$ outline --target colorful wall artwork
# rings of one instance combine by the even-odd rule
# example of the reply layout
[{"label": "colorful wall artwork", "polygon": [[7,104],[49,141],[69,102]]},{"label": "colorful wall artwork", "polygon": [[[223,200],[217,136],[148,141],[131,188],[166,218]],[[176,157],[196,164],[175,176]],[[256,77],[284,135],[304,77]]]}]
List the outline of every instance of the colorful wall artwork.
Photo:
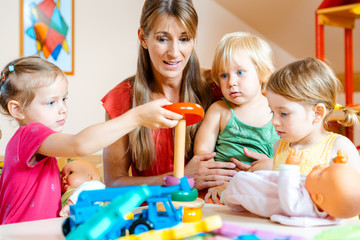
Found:
[{"label": "colorful wall artwork", "polygon": [[32,56],[37,55],[57,65],[66,73],[72,75],[74,74],[74,4],[73,0],[20,0],[20,35],[21,37],[20,56]]}]

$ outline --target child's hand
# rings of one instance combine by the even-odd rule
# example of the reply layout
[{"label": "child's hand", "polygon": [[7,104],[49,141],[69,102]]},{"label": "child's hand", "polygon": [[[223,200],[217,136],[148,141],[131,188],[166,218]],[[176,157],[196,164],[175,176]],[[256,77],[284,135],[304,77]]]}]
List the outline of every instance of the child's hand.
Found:
[{"label": "child's hand", "polygon": [[63,207],[59,213],[59,216],[62,217],[69,217],[70,215],[70,205],[73,205],[73,202],[70,200],[68,200],[66,205]]},{"label": "child's hand", "polygon": [[347,163],[348,159],[348,155],[347,154],[343,149],[339,149],[337,152],[337,155],[333,160],[334,163]]},{"label": "child's hand", "polygon": [[228,183],[229,182],[224,182],[224,184],[216,187],[209,188],[207,193],[204,198],[205,203],[206,202],[209,202],[210,198],[211,198],[215,205],[216,204],[221,204],[220,199],[222,193],[225,189]]},{"label": "child's hand", "polygon": [[260,170],[272,170],[273,168],[273,159],[270,158],[266,155],[261,153],[255,152],[244,147],[243,149],[244,153],[246,156],[255,160],[250,166],[247,170],[247,171],[252,172]]},{"label": "child's hand", "polygon": [[178,120],[182,119],[184,117],[180,114],[178,114],[161,107],[165,105],[172,103],[165,99],[158,99],[132,109],[137,111],[137,115],[141,126],[143,126],[154,129],[163,128],[173,128],[178,124]]},{"label": "child's hand", "polygon": [[251,165],[244,163],[243,163],[238,160],[234,158],[230,158],[230,161],[236,165],[235,171],[245,171],[252,172],[260,170],[272,170],[273,168],[273,159],[269,158],[254,161]]},{"label": "child's hand", "polygon": [[252,163],[250,169],[247,171],[252,172],[253,172],[261,170],[272,170],[273,168],[273,159],[269,158],[267,159],[261,160],[257,160],[253,162]]},{"label": "child's hand", "polygon": [[251,165],[244,163],[240,161],[235,158],[230,158],[230,161],[236,165],[236,168],[234,170],[238,172],[241,171],[248,171],[251,167]]},{"label": "child's hand", "polygon": [[70,207],[69,205],[65,205],[61,210],[59,214],[60,217],[69,217],[70,213]]},{"label": "child's hand", "polygon": [[286,160],[286,164],[289,164],[298,165],[302,162],[303,158],[303,151],[299,150],[295,148],[296,149],[291,149],[291,151],[287,159]]}]

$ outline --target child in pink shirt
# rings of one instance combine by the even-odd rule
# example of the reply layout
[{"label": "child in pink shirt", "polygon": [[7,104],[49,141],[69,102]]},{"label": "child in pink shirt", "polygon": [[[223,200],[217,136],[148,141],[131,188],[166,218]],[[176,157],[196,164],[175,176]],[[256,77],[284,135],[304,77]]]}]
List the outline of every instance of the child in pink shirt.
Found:
[{"label": "child in pink shirt", "polygon": [[0,104],[4,113],[13,117],[19,122],[20,127],[8,143],[5,154],[4,165],[0,180],[0,224],[5,224],[57,217],[61,208],[61,192],[60,175],[57,162],[55,157],[72,157],[92,154],[113,143],[126,134],[140,126],[152,128],[170,128],[175,127],[181,115],[166,110],[161,106],[171,103],[164,99],[153,101],[135,108],[120,116],[109,121],[91,126],[76,134],[68,134],[60,133],[63,129],[67,115],[67,106],[66,102],[68,91],[68,84],[65,74],[55,65],[38,57],[22,57],[7,65],[1,73],[0,86]]}]

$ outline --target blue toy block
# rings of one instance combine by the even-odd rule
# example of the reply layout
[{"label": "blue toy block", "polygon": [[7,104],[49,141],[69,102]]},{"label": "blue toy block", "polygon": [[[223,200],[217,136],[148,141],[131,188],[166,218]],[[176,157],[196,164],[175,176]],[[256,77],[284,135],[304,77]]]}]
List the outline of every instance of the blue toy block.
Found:
[{"label": "blue toy block", "polygon": [[[151,186],[137,186],[117,187],[95,190],[84,191],[80,194],[76,204],[70,206],[70,217],[65,220],[63,224],[63,232],[67,239],[116,239],[121,236],[125,235],[126,230],[129,230],[130,234],[137,234],[148,231],[153,229],[157,230],[174,226],[178,224],[182,221],[183,209],[181,206],[177,210],[172,203],[170,193],[181,190],[186,192],[192,190],[186,177],[180,178],[180,184],[168,187],[163,187],[159,185]],[[148,208],[142,210],[141,214],[136,214],[133,219],[124,219],[124,215],[132,211],[146,200],[148,204]],[[158,211],[157,207],[161,203],[166,211]],[[111,202],[103,207],[98,204],[100,202]]]},{"label": "blue toy block", "polygon": [[66,237],[67,240],[85,240],[106,239],[105,236],[108,231],[112,229],[116,226],[117,229],[122,229],[126,222],[123,216],[130,212],[140,205],[150,194],[148,187],[142,185],[142,187],[135,189],[117,197],[109,204],[105,206],[99,211],[95,214],[87,221],[80,225],[68,234]]}]

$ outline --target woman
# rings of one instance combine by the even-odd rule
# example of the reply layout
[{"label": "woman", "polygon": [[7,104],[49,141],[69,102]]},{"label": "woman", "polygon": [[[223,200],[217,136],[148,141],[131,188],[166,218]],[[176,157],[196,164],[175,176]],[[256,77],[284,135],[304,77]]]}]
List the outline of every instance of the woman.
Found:
[{"label": "woman", "polygon": [[[165,98],[173,102],[196,102],[206,109],[215,97],[212,89],[200,75],[200,66],[194,48],[194,44],[197,30],[198,18],[191,0],[146,0],[143,7],[138,32],[138,37],[140,41],[139,52],[136,75],[127,79],[119,84],[102,99],[106,114],[106,120],[122,114],[131,108],[156,99]],[[104,150],[104,177],[107,187],[117,186],[146,184],[151,185],[161,185],[165,175],[171,174],[173,167],[174,129],[162,129],[153,131],[146,128],[138,128]],[[234,174],[234,170],[224,170],[234,168],[234,163],[213,162],[214,153],[206,154],[192,157],[192,144],[198,125],[187,126],[186,153],[186,160],[191,159],[185,167],[185,175],[195,178],[195,187],[201,189],[221,184]],[[129,166],[132,166],[132,177],[129,176]]]}]

